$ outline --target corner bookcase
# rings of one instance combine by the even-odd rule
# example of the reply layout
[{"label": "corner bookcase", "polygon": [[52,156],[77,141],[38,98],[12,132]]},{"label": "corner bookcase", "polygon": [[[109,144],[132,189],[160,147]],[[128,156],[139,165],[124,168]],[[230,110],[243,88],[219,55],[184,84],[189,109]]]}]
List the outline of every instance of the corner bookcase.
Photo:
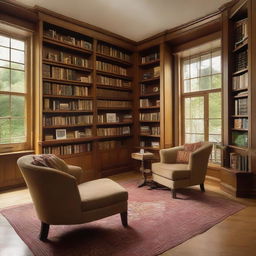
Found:
[{"label": "corner bookcase", "polygon": [[[85,34],[83,27],[42,14],[39,27],[40,35],[38,39],[39,53],[40,79],[37,91],[37,106],[41,114],[37,122],[37,136],[36,149],[37,153],[52,153],[58,155],[70,164],[81,166],[84,170],[84,180],[105,176],[129,169],[129,162],[133,137],[133,118],[132,114],[133,106],[132,92],[133,88],[133,54],[132,47],[112,43],[112,39],[103,40],[93,32],[89,30]],[[107,38],[102,34],[102,38]]]},{"label": "corner bookcase", "polygon": [[223,163],[225,168],[222,171],[222,184],[223,189],[232,194],[238,196],[246,196],[252,190],[253,182],[253,174],[255,171],[255,158],[253,155],[255,140],[255,116],[253,113],[255,110],[255,93],[254,73],[255,66],[252,61],[252,57],[254,53],[255,43],[255,31],[251,28],[255,18],[253,14],[252,4],[254,5],[253,1],[250,0],[246,1],[239,1],[223,14],[223,46],[224,58],[228,61],[228,65],[224,65],[223,80],[227,86],[224,89],[224,96],[227,100],[224,104],[224,143],[227,147],[224,155],[224,159]]},{"label": "corner bookcase", "polygon": [[139,52],[139,70],[138,74],[139,84],[139,143],[139,148],[151,151],[158,151],[160,147],[160,48],[161,47],[158,46]]}]

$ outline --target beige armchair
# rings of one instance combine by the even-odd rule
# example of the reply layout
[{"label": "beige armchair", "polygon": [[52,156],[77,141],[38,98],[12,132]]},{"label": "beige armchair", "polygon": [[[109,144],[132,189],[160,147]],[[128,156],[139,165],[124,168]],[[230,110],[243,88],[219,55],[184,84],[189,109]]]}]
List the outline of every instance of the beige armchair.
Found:
[{"label": "beige armchair", "polygon": [[201,191],[205,191],[204,186],[204,182],[208,164],[209,157],[211,153],[212,149],[212,143],[205,142],[200,148],[195,151],[191,153],[188,163],[176,163],[177,151],[184,150],[183,146],[176,147],[168,149],[164,149],[160,150],[160,162],[152,164],[152,175],[153,181],[157,183],[165,186],[171,189],[172,191],[173,198],[176,198],[176,189],[187,187],[187,186],[200,185]]},{"label": "beige armchair", "polygon": [[41,230],[39,239],[43,241],[47,239],[50,225],[80,224],[93,221],[116,214],[120,213],[123,226],[127,226],[127,207],[128,193],[125,189],[115,182],[107,178],[90,181],[77,185],[77,178],[79,180],[82,172],[81,167],[69,166],[69,173],[47,167],[37,166],[30,163],[33,161],[33,155],[27,155],[18,159],[17,163],[21,171],[30,192],[38,217],[41,222]]}]

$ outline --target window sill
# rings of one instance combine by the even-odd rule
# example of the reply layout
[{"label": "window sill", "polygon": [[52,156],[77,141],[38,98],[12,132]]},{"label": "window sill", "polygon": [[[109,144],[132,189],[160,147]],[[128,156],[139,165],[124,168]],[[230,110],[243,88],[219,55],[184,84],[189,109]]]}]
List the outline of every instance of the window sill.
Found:
[{"label": "window sill", "polygon": [[28,154],[31,153],[32,154],[36,151],[32,150],[25,150],[21,151],[13,152],[0,153],[0,157],[3,156],[15,155],[24,154]]},{"label": "window sill", "polygon": [[220,164],[208,163],[208,168],[210,169],[217,170],[221,170],[222,168],[222,166]]}]

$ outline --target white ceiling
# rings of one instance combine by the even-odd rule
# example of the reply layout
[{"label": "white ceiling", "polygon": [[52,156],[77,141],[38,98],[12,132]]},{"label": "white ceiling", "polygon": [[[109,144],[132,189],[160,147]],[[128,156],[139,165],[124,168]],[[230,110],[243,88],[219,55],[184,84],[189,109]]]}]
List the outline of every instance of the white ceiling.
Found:
[{"label": "white ceiling", "polygon": [[135,41],[139,41],[163,31],[183,24],[211,13],[215,11],[223,4],[231,0],[17,0],[17,1],[32,7],[36,5],[73,18],[105,29]]}]

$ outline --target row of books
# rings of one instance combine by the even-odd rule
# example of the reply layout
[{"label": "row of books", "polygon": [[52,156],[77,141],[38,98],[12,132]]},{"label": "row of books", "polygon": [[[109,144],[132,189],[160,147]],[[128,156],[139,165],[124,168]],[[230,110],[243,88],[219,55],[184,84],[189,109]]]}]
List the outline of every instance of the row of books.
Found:
[{"label": "row of books", "polygon": [[160,146],[160,145],[159,141],[145,141],[141,140],[140,143],[140,147],[146,147],[159,148]]},{"label": "row of books", "polygon": [[131,97],[131,92],[127,91],[121,91],[105,89],[97,88],[96,92],[97,94],[97,96],[108,97],[121,98],[130,99]]},{"label": "row of books", "polygon": [[160,106],[160,100],[144,99],[140,99],[140,107],[147,107],[156,106]]},{"label": "row of books", "polygon": [[242,89],[248,88],[248,81],[249,83],[248,76],[248,72],[245,73],[239,76],[234,76],[233,79],[233,90]]},{"label": "row of books", "polygon": [[[88,128],[83,129],[85,130],[66,131],[66,129],[61,129],[63,133],[64,130],[64,136],[60,139],[70,139],[81,138],[88,137],[92,136],[92,129]],[[45,141],[54,140],[54,139],[58,139],[57,135],[56,135],[52,133],[46,133],[45,136]],[[56,131],[58,130],[60,129],[56,129]]]},{"label": "row of books", "polygon": [[130,135],[130,126],[125,126],[123,127],[106,128],[97,128],[97,135],[100,136],[107,136],[124,135]]},{"label": "row of books", "polygon": [[247,50],[244,51],[236,53],[235,57],[235,61],[234,65],[235,69],[235,72],[245,69],[248,67],[248,54]]},{"label": "row of books", "polygon": [[87,76],[79,74],[77,71],[69,69],[63,68],[61,68],[44,64],[43,65],[43,77],[46,78],[50,78],[54,79],[63,80],[80,81],[86,83],[91,83],[92,81],[91,75],[87,75]]},{"label": "row of books", "polygon": [[113,149],[123,146],[123,145],[122,141],[116,140],[112,140],[108,141],[104,141],[98,142],[98,147],[100,151]]},{"label": "row of books", "polygon": [[144,73],[143,72],[142,79],[145,80],[158,77],[160,76],[160,66],[156,66],[158,67],[155,67],[151,69]]},{"label": "row of books", "polygon": [[158,60],[160,57],[159,52],[155,52],[155,53],[150,54],[142,57],[141,59],[141,63],[143,64],[154,61],[154,60]]},{"label": "row of books", "polygon": [[55,146],[51,146],[43,147],[43,153],[46,154],[64,155],[75,154],[86,152],[91,152],[92,150],[92,144],[90,143],[86,143],[84,144],[75,144],[67,145]]},{"label": "row of books", "polygon": [[248,147],[248,132],[234,131],[232,133],[232,144],[239,147]]},{"label": "row of books", "polygon": [[230,168],[235,169],[233,170],[244,171],[248,171],[248,156],[243,156],[239,154],[235,153],[230,153]]},{"label": "row of books", "polygon": [[85,125],[92,124],[93,122],[93,115],[83,115],[65,116],[47,116],[43,115],[43,126],[48,126],[67,125]]},{"label": "row of books", "polygon": [[160,91],[159,84],[153,85],[149,84],[151,85],[141,83],[140,86],[141,84],[141,95],[143,95],[153,93],[159,93]]},{"label": "row of books", "polygon": [[63,35],[55,30],[53,29],[47,29],[45,30],[44,31],[44,36],[49,37],[56,40],[60,41],[64,43],[73,45],[78,47],[85,48],[85,49],[92,50],[92,43],[86,40],[76,38],[76,37],[71,36],[67,35]]},{"label": "row of books", "polygon": [[248,118],[238,118],[234,119],[234,128],[237,129],[248,129]]},{"label": "row of books", "polygon": [[112,86],[121,87],[131,87],[131,81],[128,81],[120,79],[108,77],[107,76],[97,75],[96,80],[98,85],[99,84]]},{"label": "row of books", "polygon": [[106,113],[104,114],[99,114],[97,117],[98,123],[108,123],[125,122],[132,121],[132,115],[130,114],[124,114],[110,113]]},{"label": "row of books", "polygon": [[107,44],[98,43],[97,46],[97,52],[102,54],[110,56],[116,58],[126,61],[130,61],[131,59],[130,55],[125,52],[111,46],[105,45]]},{"label": "row of books", "polygon": [[242,98],[238,99],[235,99],[235,115],[247,115],[248,113],[248,98]]},{"label": "row of books", "polygon": [[140,129],[141,134],[150,135],[160,135],[160,127],[158,126],[151,127],[149,126],[141,126]]},{"label": "row of books", "polygon": [[68,102],[57,100],[53,100],[45,98],[44,101],[44,110],[86,110],[91,111],[92,109],[92,101],[90,100],[73,100]]},{"label": "row of books", "polygon": [[100,61],[96,61],[96,69],[100,71],[108,72],[120,75],[127,76],[127,69],[119,66],[117,65],[112,64],[105,62]]},{"label": "row of books", "polygon": [[51,95],[68,96],[88,96],[89,94],[89,88],[84,86],[75,86],[67,85],[52,83],[44,82],[43,85],[43,93],[47,95]]},{"label": "row of books", "polygon": [[241,43],[246,39],[248,38],[248,20],[247,18],[242,20],[241,20],[237,22],[236,21],[235,28],[235,47],[239,45]]},{"label": "row of books", "polygon": [[119,101],[103,100],[97,100],[97,107],[102,107],[106,108],[110,107],[111,109],[111,107],[120,108],[128,108],[132,107],[132,105],[131,101]]},{"label": "row of books", "polygon": [[78,57],[73,55],[70,55],[66,53],[62,52],[57,53],[55,52],[44,52],[44,57],[49,60],[60,62],[66,64],[76,65],[81,67],[90,68],[91,66],[91,61],[85,58]]},{"label": "row of books", "polygon": [[153,112],[151,113],[140,113],[140,121],[159,121],[160,119],[160,113],[158,112]]}]

